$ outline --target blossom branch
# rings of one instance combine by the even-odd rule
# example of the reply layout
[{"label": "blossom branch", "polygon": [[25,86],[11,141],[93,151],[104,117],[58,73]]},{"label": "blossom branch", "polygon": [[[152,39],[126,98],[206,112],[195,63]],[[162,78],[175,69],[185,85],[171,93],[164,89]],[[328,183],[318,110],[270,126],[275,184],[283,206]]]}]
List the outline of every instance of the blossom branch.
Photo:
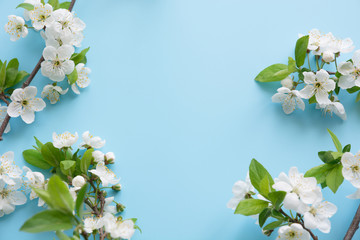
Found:
[{"label": "blossom branch", "polygon": [[[44,60],[43,56],[42,56],[29,76],[27,80],[23,83],[22,88],[24,88],[30,85],[30,84],[40,69],[41,68],[41,64]],[[8,114],[7,114],[0,128],[0,141],[4,140],[3,139],[3,134],[11,118]],[[69,7],[69,11],[72,11],[73,8],[76,1],[77,0],[72,0]],[[10,105],[5,101],[4,100],[4,98],[0,98],[8,105]]]},{"label": "blossom branch", "polygon": [[344,240],[351,240],[353,237],[356,231],[358,230],[360,221],[360,204],[359,206],[354,217],[348,230],[344,238]]}]

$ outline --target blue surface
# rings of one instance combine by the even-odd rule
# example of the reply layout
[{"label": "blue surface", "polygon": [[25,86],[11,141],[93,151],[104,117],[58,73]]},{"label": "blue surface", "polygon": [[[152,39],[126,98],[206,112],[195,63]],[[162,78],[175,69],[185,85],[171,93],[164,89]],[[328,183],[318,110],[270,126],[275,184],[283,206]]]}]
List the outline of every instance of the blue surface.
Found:
[{"label": "blue surface", "polygon": [[[298,111],[289,116],[283,114],[280,105],[271,103],[271,98],[279,84],[258,84],[253,80],[257,73],[265,67],[276,62],[286,63],[293,50],[298,33],[304,33],[315,27],[325,32],[332,31],[335,36],[352,38],[360,48],[360,36],[358,20],[359,1],[351,0],[342,5],[337,1],[303,1],[173,0],[79,0],[74,9],[87,24],[83,46],[92,46],[88,56],[92,83],[80,96],[70,93],[54,106],[49,104],[43,112],[37,114],[35,123],[28,126],[19,119],[11,120],[12,130],[0,145],[0,153],[13,150],[19,165],[26,165],[21,155],[22,150],[32,147],[34,135],[45,141],[51,140],[51,132],[75,131],[82,132],[87,130],[106,139],[105,151],[114,151],[117,157],[116,172],[122,179],[123,189],[118,199],[127,206],[126,217],[138,217],[143,234],[136,233],[133,239],[154,240],[265,239],[253,219],[233,214],[225,205],[231,197],[231,188],[234,182],[245,177],[250,160],[253,156],[263,163],[274,176],[296,164],[302,172],[318,164],[317,151],[334,149],[325,128],[331,128],[344,144],[352,142],[354,154],[360,147],[360,105],[354,103],[355,96],[344,96],[348,119],[345,123],[338,118],[322,117],[321,112],[308,105],[305,112]],[[31,71],[41,55],[43,43],[39,35],[31,32],[28,37],[15,43],[1,29],[0,34],[0,59],[20,58],[22,69]],[[333,226],[331,234],[326,235],[316,231],[320,239],[341,240],[360,202],[344,198],[356,190],[346,182],[336,196],[328,190],[324,191],[325,198],[338,206],[339,211],[331,220]],[[0,219],[1,239],[51,239],[52,234],[33,235],[17,231],[23,222],[37,211],[35,201],[18,208],[13,214]],[[20,1],[2,1],[0,11],[0,27],[5,24],[10,13],[20,15],[23,11],[14,9]],[[35,80],[37,86],[41,86],[50,81],[38,74]],[[360,239],[359,232],[354,239]]]}]

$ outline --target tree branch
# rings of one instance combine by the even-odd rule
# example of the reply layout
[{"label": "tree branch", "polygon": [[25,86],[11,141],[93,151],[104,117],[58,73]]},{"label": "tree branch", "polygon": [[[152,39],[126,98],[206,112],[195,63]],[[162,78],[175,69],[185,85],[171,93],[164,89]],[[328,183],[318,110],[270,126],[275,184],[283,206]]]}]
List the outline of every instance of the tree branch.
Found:
[{"label": "tree branch", "polygon": [[[27,80],[23,83],[22,88],[29,86],[32,81],[41,67],[41,64],[44,60],[43,56],[42,56],[29,76]],[[8,115],[7,115],[4,120],[0,128],[0,141],[4,140],[3,139],[2,137],[5,130],[8,124],[11,117]],[[69,7],[69,11],[72,11],[73,8],[76,1],[77,0],[72,0]]]},{"label": "tree branch", "polygon": [[353,237],[356,231],[358,230],[360,221],[360,204],[353,219],[346,234],[344,238],[344,240],[351,240]]}]

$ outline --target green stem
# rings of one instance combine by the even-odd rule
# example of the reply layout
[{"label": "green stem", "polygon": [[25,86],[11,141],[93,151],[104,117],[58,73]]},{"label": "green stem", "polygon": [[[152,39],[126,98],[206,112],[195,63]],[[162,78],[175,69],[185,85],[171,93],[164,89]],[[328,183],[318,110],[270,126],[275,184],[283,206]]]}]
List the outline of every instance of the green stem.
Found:
[{"label": "green stem", "polygon": [[308,65],[310,70],[312,71],[310,63],[310,56],[309,58],[310,54],[308,53],[307,52]]},{"label": "green stem", "polygon": [[315,56],[316,64],[317,69],[319,72],[320,69],[318,59],[319,61],[319,56]]}]

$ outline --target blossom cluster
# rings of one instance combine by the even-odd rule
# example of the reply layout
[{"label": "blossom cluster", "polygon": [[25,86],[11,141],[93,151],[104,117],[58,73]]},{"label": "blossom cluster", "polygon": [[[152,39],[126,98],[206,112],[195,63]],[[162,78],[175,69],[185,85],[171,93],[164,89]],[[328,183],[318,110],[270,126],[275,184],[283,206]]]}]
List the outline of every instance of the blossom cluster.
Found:
[{"label": "blossom cluster", "polygon": [[[263,70],[254,80],[262,82],[281,81],[282,86],[278,89],[276,94],[272,96],[272,101],[278,103],[282,104],[283,111],[287,114],[291,113],[297,108],[305,111],[305,106],[304,99],[308,100],[309,104],[316,104],[316,109],[321,109],[325,115],[328,114],[332,115],[335,114],[345,121],[347,117],[345,109],[338,97],[340,90],[346,90],[350,93],[354,93],[360,90],[360,80],[359,76],[360,60],[360,49],[354,52],[352,59],[338,64],[337,61],[341,54],[353,52],[354,48],[353,41],[349,38],[341,39],[337,38],[331,33],[323,34],[317,29],[312,29],[308,35],[300,35],[295,47],[295,60],[289,56],[288,65],[282,64],[274,64]],[[356,99],[360,100],[360,91]],[[307,60],[308,65],[304,66]],[[301,87],[300,91],[297,87]]]},{"label": "blossom cluster", "polygon": [[[47,98],[51,104],[55,104],[60,100],[60,96],[66,94],[68,91],[67,83],[75,93],[80,94],[79,88],[85,88],[90,84],[90,80],[88,76],[92,70],[85,66],[86,62],[86,54],[89,48],[82,50],[81,52],[75,53],[76,48],[80,47],[84,37],[83,32],[86,26],[84,22],[73,12],[69,11],[70,2],[59,3],[58,0],[46,2],[39,0],[26,0],[17,7],[24,8],[24,18],[19,16],[12,15],[8,16],[8,22],[5,26],[5,30],[10,36],[10,40],[15,41],[28,35],[28,29],[30,28],[40,33],[45,42],[45,47],[42,54],[41,69],[42,75],[53,81],[49,84],[45,85],[41,93],[40,99],[36,97],[37,93],[36,87],[23,85],[24,89],[20,88],[10,91],[5,91],[16,85],[14,83],[6,83],[4,88],[0,89],[0,93],[3,95],[1,99],[7,98],[12,101],[6,105],[0,108],[0,124],[4,121],[3,111],[5,110],[10,117],[21,117],[25,123],[29,124],[33,122],[35,118],[35,112],[42,111],[46,106],[45,102],[41,99]],[[68,80],[62,86],[58,85],[66,79]],[[4,74],[8,75],[7,69]],[[10,96],[4,94],[8,92]],[[11,129],[7,128],[7,132]]]}]

